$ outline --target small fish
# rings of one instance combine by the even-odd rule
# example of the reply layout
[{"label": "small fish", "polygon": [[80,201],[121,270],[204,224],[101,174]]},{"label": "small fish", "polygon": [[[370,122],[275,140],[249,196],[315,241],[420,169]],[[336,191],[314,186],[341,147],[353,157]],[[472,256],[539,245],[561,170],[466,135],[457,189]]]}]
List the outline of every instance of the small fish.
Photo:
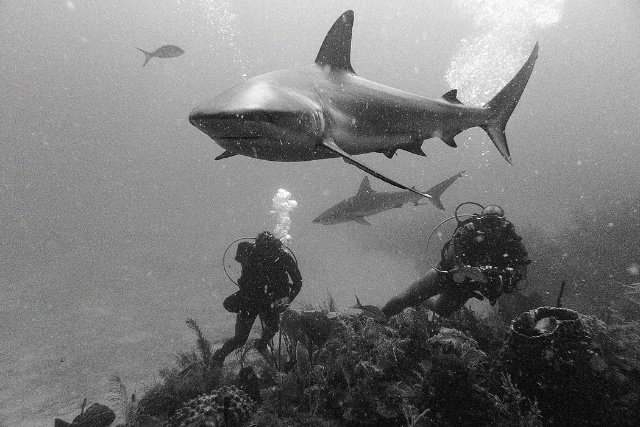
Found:
[{"label": "small fish", "polygon": [[148,52],[136,47],[139,50],[145,54],[145,61],[143,65],[144,67],[150,59],[154,57],[161,58],[171,58],[179,56],[183,54],[184,50],[177,46],[173,45],[164,45],[157,49],[153,52]]},{"label": "small fish", "polygon": [[351,307],[352,308],[361,310],[362,314],[375,320],[385,324],[388,323],[388,319],[381,309],[375,306],[371,305],[362,305],[357,296],[355,294],[356,301],[356,305]]},{"label": "small fish", "polygon": [[487,283],[487,279],[480,269],[479,267],[463,266],[462,265],[457,267],[453,270],[453,279],[456,283],[460,283],[464,282],[467,278],[473,281],[481,283]]}]

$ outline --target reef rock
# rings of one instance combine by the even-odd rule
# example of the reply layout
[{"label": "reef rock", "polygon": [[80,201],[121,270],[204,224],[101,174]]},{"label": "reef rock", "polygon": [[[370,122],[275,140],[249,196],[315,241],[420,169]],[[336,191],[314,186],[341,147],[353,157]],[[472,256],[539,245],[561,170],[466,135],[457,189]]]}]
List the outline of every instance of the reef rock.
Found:
[{"label": "reef rock", "polygon": [[234,386],[225,386],[207,395],[202,395],[189,401],[170,418],[168,425],[172,427],[192,427],[209,426],[213,427],[232,426],[240,425],[251,418],[255,412],[255,406],[253,402],[245,393]]}]

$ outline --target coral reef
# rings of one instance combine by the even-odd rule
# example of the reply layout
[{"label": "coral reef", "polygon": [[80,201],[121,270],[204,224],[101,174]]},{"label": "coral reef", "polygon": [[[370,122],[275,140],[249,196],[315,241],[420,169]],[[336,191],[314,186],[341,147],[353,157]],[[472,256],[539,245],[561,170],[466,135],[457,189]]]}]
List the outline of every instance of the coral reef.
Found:
[{"label": "coral reef", "polygon": [[281,336],[272,344],[273,361],[267,365],[260,357],[256,360],[242,359],[239,366],[227,365],[226,370],[214,375],[206,360],[210,347],[194,323],[190,327],[196,331],[198,351],[178,358],[178,368],[164,371],[164,382],[150,389],[136,404],[137,412],[127,423],[128,427],[177,426],[344,427],[377,426],[447,427],[472,426],[510,427],[575,426],[640,426],[640,323],[611,325],[593,316],[585,316],[567,308],[542,307],[520,314],[508,325],[498,316],[479,318],[465,308],[446,320],[422,308],[406,310],[383,324],[365,316],[357,316],[320,309],[297,312],[288,310],[283,316]]},{"label": "coral reef", "polygon": [[246,421],[252,416],[255,411],[255,406],[253,402],[245,393],[234,386],[225,386],[209,394],[200,396],[187,402],[183,407],[179,408],[173,416],[169,419],[168,426],[173,427],[198,427],[202,426],[221,427],[236,426]]}]

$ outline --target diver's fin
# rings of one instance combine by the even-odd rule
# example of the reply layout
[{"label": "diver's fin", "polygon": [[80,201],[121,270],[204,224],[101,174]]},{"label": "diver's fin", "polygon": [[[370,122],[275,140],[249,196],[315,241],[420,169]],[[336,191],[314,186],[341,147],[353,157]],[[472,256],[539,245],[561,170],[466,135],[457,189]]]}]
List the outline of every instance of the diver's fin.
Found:
[{"label": "diver's fin", "polygon": [[429,199],[439,210],[444,210],[440,197],[448,187],[460,177],[464,175],[465,171],[461,171],[453,176],[439,183],[427,190],[427,193],[433,197]]},{"label": "diver's fin", "polygon": [[538,42],[534,48],[528,59],[518,72],[507,85],[488,102],[483,107],[490,110],[486,124],[481,126],[485,130],[496,147],[506,160],[511,164],[511,158],[505,134],[505,127],[510,116],[518,103],[532,73],[538,54]]},{"label": "diver's fin", "polygon": [[371,175],[396,187],[413,192],[423,197],[431,198],[430,194],[423,193],[403,185],[377,172],[354,158],[354,157],[347,153],[339,147],[337,145],[333,139],[327,138],[319,142],[319,144],[343,157],[344,161],[357,167],[363,170]]},{"label": "diver's fin", "polygon": [[354,19],[354,11],[348,10],[337,19],[327,34],[316,58],[315,63],[321,66],[329,67],[332,70],[340,70],[355,74],[350,62],[352,30]]},{"label": "diver's fin", "polygon": [[237,154],[229,151],[224,151],[224,152],[215,158],[215,160],[219,160],[234,156]]}]

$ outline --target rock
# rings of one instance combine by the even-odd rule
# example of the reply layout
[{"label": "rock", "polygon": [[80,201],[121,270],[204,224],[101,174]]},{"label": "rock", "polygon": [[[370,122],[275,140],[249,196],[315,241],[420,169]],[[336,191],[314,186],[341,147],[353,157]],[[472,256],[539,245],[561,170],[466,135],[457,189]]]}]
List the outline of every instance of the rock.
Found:
[{"label": "rock", "polygon": [[71,424],[61,419],[56,418],[54,421],[54,427],[69,427]]},{"label": "rock", "polygon": [[115,420],[116,416],[113,410],[106,406],[98,403],[95,403],[85,410],[83,414],[76,416],[70,426],[71,427],[107,427]]}]

